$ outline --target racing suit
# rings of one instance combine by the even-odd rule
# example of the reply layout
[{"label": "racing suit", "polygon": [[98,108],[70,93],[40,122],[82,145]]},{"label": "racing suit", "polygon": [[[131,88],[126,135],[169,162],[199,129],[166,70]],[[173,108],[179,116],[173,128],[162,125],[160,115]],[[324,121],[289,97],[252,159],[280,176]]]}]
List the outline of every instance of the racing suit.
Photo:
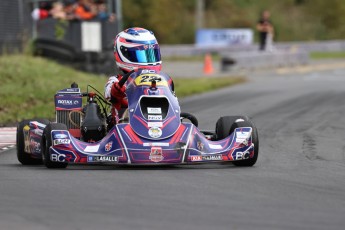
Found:
[{"label": "racing suit", "polygon": [[[108,124],[110,124],[110,127],[118,123],[119,120],[122,116],[126,108],[128,108],[128,102],[127,97],[125,93],[126,88],[125,85],[121,87],[117,83],[122,79],[123,75],[115,75],[117,76],[113,76],[109,77],[104,90],[105,98],[112,103],[111,115],[110,122],[108,119]],[[174,84],[171,77],[161,72],[159,73],[166,77],[171,90],[174,95]],[[139,70],[137,73],[140,75],[144,70]]]},{"label": "racing suit", "polygon": [[117,76],[112,76],[110,77],[105,85],[104,93],[105,98],[112,103],[111,114],[111,124],[113,125],[117,123],[122,114],[124,109],[128,108],[128,103],[127,98],[125,92],[125,86],[119,87],[118,82],[122,79],[122,75],[115,75]]}]

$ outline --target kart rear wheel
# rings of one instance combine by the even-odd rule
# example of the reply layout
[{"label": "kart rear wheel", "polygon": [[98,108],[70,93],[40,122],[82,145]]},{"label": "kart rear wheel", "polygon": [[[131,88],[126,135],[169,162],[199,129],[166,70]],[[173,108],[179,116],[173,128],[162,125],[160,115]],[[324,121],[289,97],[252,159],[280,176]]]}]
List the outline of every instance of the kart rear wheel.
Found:
[{"label": "kart rear wheel", "polygon": [[24,129],[25,126],[29,125],[29,121],[37,121],[41,123],[46,125],[50,123],[50,121],[46,119],[33,119],[31,120],[24,120],[18,123],[17,127],[16,136],[17,156],[18,161],[23,165],[35,165],[42,164],[42,159],[39,159],[31,157],[30,153],[26,152],[25,149]]},{"label": "kart rear wheel", "polygon": [[237,166],[248,167],[253,166],[256,162],[258,157],[259,149],[259,142],[258,133],[256,128],[252,121],[246,116],[228,116],[224,117],[221,117],[217,122],[216,126],[216,130],[217,140],[223,139],[231,134],[236,128],[243,127],[251,127],[252,129],[252,141],[254,144],[254,155],[252,158],[238,161],[233,161],[232,163]]},{"label": "kart rear wheel", "polygon": [[65,162],[57,162],[51,161],[50,152],[49,150],[52,145],[52,140],[51,131],[54,130],[68,130],[66,125],[61,123],[49,123],[45,128],[43,132],[43,134],[41,146],[42,155],[43,163],[47,168],[66,168],[68,164]]}]

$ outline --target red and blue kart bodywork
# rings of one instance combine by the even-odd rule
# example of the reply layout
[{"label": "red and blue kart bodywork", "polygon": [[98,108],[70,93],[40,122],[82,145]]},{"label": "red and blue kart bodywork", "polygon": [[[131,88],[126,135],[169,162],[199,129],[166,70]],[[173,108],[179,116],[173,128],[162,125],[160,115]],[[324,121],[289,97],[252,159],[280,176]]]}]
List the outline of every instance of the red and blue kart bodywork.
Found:
[{"label": "red and blue kart bodywork", "polygon": [[141,164],[177,164],[201,162],[224,161],[230,161],[248,159],[254,156],[254,145],[251,139],[252,128],[239,128],[232,134],[228,137],[220,141],[209,141],[205,137],[192,123],[182,123],[173,135],[163,140],[154,140],[138,136],[133,130],[129,124],[120,124],[113,128],[103,140],[99,142],[90,144],[79,140],[70,135],[68,131],[53,130],[51,134],[53,144],[50,148],[51,161],[74,163],[86,163]]},{"label": "red and blue kart bodywork", "polygon": [[[184,121],[178,101],[171,89],[166,75],[145,70],[130,74],[127,81],[128,113],[128,122],[117,124],[102,136],[100,140],[86,139],[82,136],[85,128],[82,120],[88,120],[87,116],[88,110],[84,111],[85,115],[80,119],[81,125],[79,129],[58,123],[50,123],[43,119],[28,121],[24,121],[19,124],[17,135],[18,159],[23,163],[19,157],[24,155],[31,162],[37,162],[43,159],[43,163],[50,168],[65,167],[69,164],[128,164],[139,165],[184,164],[219,162],[232,162],[236,165],[243,166],[250,166],[254,165],[258,156],[258,140],[256,128],[248,118],[243,116],[233,116],[223,117],[218,120],[215,132],[201,131],[197,128],[197,124]],[[55,97],[56,110],[73,111],[81,111],[82,95],[79,89],[66,89],[58,92]],[[101,127],[97,127],[98,132],[103,132]],[[73,124],[77,123],[75,118]]]}]

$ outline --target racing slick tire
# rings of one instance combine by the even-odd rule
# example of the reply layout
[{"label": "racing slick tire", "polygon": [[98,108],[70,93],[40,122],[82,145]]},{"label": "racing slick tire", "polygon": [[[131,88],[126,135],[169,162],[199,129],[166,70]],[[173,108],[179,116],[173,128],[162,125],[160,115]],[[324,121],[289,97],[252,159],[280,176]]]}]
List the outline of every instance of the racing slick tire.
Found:
[{"label": "racing slick tire", "polygon": [[18,123],[17,127],[16,136],[17,156],[18,161],[23,165],[35,165],[42,164],[42,159],[39,159],[31,157],[30,153],[26,152],[25,149],[24,129],[24,128],[27,124],[28,126],[30,121],[37,121],[41,123],[46,125],[50,123],[50,121],[46,119],[34,119],[30,120],[24,120]]},{"label": "racing slick tire", "polygon": [[57,162],[51,161],[50,153],[49,150],[52,145],[52,141],[51,132],[53,130],[68,130],[66,125],[61,123],[49,123],[45,128],[43,132],[41,147],[43,163],[47,168],[66,168],[68,164],[65,162]]},{"label": "racing slick tire", "polygon": [[216,124],[216,139],[219,140],[223,139],[229,136],[235,128],[232,128],[233,124],[237,122],[235,121],[245,120],[243,121],[247,121],[250,119],[246,116],[225,116],[219,118]]},{"label": "racing slick tire", "polygon": [[231,134],[236,128],[243,127],[251,127],[252,129],[252,141],[254,144],[254,155],[252,158],[238,161],[233,161],[232,163],[237,166],[245,166],[243,167],[253,166],[256,162],[258,157],[259,149],[259,142],[258,133],[256,128],[252,121],[246,116],[226,116],[219,118],[219,119],[216,124],[216,130],[217,140],[220,140],[225,138]]},{"label": "racing slick tire", "polygon": [[198,122],[197,118],[193,115],[189,113],[183,112],[181,112],[180,116],[182,121],[182,119],[188,119],[193,125],[194,123],[194,126],[198,127]]}]

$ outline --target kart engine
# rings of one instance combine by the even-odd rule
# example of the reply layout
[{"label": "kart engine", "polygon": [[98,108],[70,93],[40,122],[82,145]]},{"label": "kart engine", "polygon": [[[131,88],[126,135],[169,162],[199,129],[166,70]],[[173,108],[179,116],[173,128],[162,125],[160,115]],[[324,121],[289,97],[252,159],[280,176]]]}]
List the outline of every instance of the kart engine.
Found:
[{"label": "kart engine", "polygon": [[81,137],[83,141],[88,142],[96,142],[100,140],[106,135],[106,131],[105,118],[102,116],[101,111],[99,106],[96,102],[93,102],[89,103],[84,107],[83,112],[85,116],[81,125]]},{"label": "kart engine", "polygon": [[73,137],[78,138],[87,142],[96,142],[102,139],[106,134],[106,126],[105,119],[101,112],[100,108],[96,101],[93,100],[93,97],[89,99],[88,104],[84,107],[82,107],[82,97],[85,96],[79,89],[77,84],[73,83],[70,88],[68,88],[58,91],[55,95],[56,122],[66,124],[67,128]]}]

